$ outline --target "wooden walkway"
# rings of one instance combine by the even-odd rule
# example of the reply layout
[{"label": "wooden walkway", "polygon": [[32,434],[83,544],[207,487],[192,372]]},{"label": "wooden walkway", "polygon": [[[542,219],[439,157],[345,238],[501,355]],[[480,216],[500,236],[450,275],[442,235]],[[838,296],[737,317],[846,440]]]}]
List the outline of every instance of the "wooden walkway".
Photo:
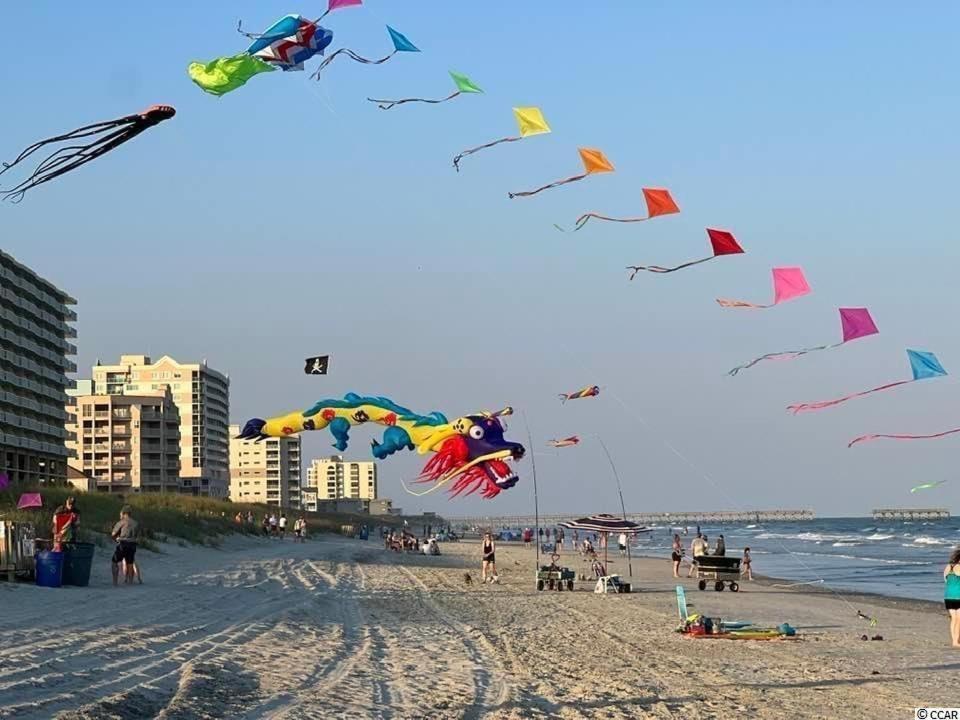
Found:
[{"label": "wooden walkway", "polygon": [[[677,512],[671,513],[627,513],[627,518],[643,525],[668,525],[672,527],[721,523],[753,523],[807,521],[813,520],[815,516],[812,510],[797,510],[782,509],[776,510],[722,511]],[[444,520],[457,527],[472,527],[479,526],[495,528],[505,527],[510,528],[533,527],[537,519],[532,515],[474,516],[445,516]],[[562,522],[578,519],[584,515],[566,514],[544,514],[539,517],[541,527],[555,526]],[[623,513],[611,512],[610,514],[621,517]]]},{"label": "wooden walkway", "polygon": [[895,508],[891,509],[875,509],[871,512],[874,520],[935,520],[950,519],[950,514],[947,509],[939,508],[932,509],[916,508],[904,508],[898,509]]}]

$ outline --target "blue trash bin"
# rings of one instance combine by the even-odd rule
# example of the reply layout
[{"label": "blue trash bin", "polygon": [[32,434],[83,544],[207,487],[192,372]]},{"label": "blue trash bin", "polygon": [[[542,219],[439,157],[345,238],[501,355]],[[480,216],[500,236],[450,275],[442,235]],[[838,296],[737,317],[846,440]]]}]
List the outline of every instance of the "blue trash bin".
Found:
[{"label": "blue trash bin", "polygon": [[58,588],[62,586],[63,564],[63,553],[52,551],[41,551],[36,554],[36,585],[44,587]]}]

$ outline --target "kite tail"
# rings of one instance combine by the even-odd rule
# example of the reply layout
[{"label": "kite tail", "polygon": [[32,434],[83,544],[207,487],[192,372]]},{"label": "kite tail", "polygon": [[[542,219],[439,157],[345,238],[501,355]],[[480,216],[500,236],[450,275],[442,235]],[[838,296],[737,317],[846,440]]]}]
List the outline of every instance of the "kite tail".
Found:
[{"label": "kite tail", "polygon": [[627,266],[627,269],[632,271],[629,279],[632,281],[639,271],[644,271],[656,273],[669,273],[699,264],[714,259],[715,255],[698,260],[692,261],[673,267],[665,267],[656,265],[650,266]]},{"label": "kite tail", "polygon": [[734,368],[727,373],[731,376],[736,376],[739,371],[750,368],[759,363],[766,360],[791,360],[812,352],[839,347],[842,343],[807,348],[795,351],[786,351],[767,354],[754,359],[748,363]]},{"label": "kite tail", "polygon": [[512,192],[508,193],[509,198],[526,197],[537,194],[544,190],[581,180],[587,177],[590,173],[586,173],[577,176],[573,176],[557,181],[548,184],[531,191]]},{"label": "kite tail", "polygon": [[522,137],[506,137],[476,147],[465,150],[454,157],[453,162],[455,168],[459,173],[459,164],[463,157],[473,154],[481,150],[495,146],[499,144],[518,141],[522,139]]},{"label": "kite tail", "polygon": [[385,100],[381,99],[367,98],[368,101],[376,103],[380,109],[387,110],[399,105],[411,102],[419,102],[431,104],[439,104],[453,99],[461,94],[459,90],[446,97],[441,99],[408,98],[397,100]]},{"label": "kite tail", "polygon": [[721,307],[732,308],[740,308],[763,309],[774,307],[772,304],[762,305],[764,304],[756,304],[744,301],[718,298],[716,301]]},{"label": "kite tail", "polygon": [[576,220],[574,232],[580,230],[591,218],[595,218],[599,220],[622,223],[630,223],[648,221],[651,217],[625,218],[616,218],[599,214],[594,212],[590,212],[582,215]]},{"label": "kite tail", "polygon": [[369,59],[361,56],[347,48],[340,48],[324,59],[316,70],[310,77],[319,81],[321,71],[335,59],[339,54],[343,53],[355,61],[364,64],[369,64],[378,65],[387,61],[396,54],[396,50],[382,58],[376,59]]},{"label": "kite tail", "polygon": [[858,437],[848,443],[848,448],[852,447],[856,444],[881,438],[890,439],[910,440],[927,439],[935,439],[954,434],[960,433],[960,427],[946,431],[932,434],[922,435],[888,434],[871,434]]},{"label": "kite tail", "polygon": [[569,399],[569,395],[567,394],[559,394],[562,404],[566,404],[564,403]]},{"label": "kite tail", "polygon": [[814,411],[841,404],[849,400],[902,385],[913,381],[901,381],[877,387],[869,390],[848,395],[834,400],[798,404],[788,406],[788,410],[792,411],[795,414],[806,411]]}]

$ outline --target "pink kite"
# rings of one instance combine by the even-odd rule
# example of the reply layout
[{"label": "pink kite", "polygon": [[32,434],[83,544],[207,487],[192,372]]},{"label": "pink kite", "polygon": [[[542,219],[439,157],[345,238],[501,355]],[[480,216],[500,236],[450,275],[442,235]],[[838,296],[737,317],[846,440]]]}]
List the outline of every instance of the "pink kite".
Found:
[{"label": "pink kite", "polygon": [[921,380],[946,376],[947,373],[933,353],[908,349],[907,353],[912,373],[912,379],[894,382],[832,400],[798,404],[787,406],[795,414],[801,412],[818,410],[838,405],[853,399],[904,385]]},{"label": "pink kite", "polygon": [[630,281],[641,271],[657,273],[668,273],[700,264],[721,256],[733,254],[742,254],[744,251],[732,234],[728,231],[710,228],[706,229],[714,253],[708,257],[688,262],[672,267],[665,267],[656,265],[646,266],[628,266],[627,269],[631,271]]},{"label": "pink kite", "polygon": [[753,308],[757,309],[768,308],[810,293],[810,287],[801,268],[797,267],[784,267],[780,268],[773,268],[774,300],[772,304],[762,305],[738,300],[716,299],[722,307]]},{"label": "pink kite", "polygon": [[354,6],[362,5],[362,0],[329,0],[328,4],[328,8],[320,17],[316,22],[318,22],[324,18],[329,13],[339,9]]},{"label": "pink kite", "polygon": [[734,368],[727,373],[732,376],[736,376],[741,370],[752,367],[761,361],[770,360],[790,360],[815,351],[837,348],[850,341],[875,334],[879,332],[867,308],[839,308],[841,318],[843,339],[838,343],[807,348],[794,351],[787,351],[765,354],[745,364]]},{"label": "pink kite", "polygon": [[37,508],[42,507],[42,499],[40,493],[23,493],[18,500],[17,509]]}]

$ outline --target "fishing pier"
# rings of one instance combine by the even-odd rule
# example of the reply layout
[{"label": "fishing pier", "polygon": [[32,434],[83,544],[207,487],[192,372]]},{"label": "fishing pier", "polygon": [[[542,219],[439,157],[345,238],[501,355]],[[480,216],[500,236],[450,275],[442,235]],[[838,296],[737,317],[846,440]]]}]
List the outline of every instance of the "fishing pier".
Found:
[{"label": "fishing pier", "polygon": [[948,510],[943,508],[928,509],[918,508],[905,508],[895,509],[873,509],[872,514],[873,520],[943,520],[951,518]]},{"label": "fishing pier", "polygon": [[[776,510],[721,511],[626,513],[628,519],[643,525],[666,525],[674,527],[680,526],[725,523],[742,523],[789,522],[809,521],[816,518],[812,510],[797,510],[781,509]],[[450,516],[444,515],[445,519],[452,525],[462,527],[482,526],[495,528],[506,527],[533,527],[538,518],[532,515],[475,516]],[[543,514],[538,517],[541,527],[553,526],[582,517],[582,515],[566,514]],[[622,517],[622,512],[611,512],[618,517]]]}]

